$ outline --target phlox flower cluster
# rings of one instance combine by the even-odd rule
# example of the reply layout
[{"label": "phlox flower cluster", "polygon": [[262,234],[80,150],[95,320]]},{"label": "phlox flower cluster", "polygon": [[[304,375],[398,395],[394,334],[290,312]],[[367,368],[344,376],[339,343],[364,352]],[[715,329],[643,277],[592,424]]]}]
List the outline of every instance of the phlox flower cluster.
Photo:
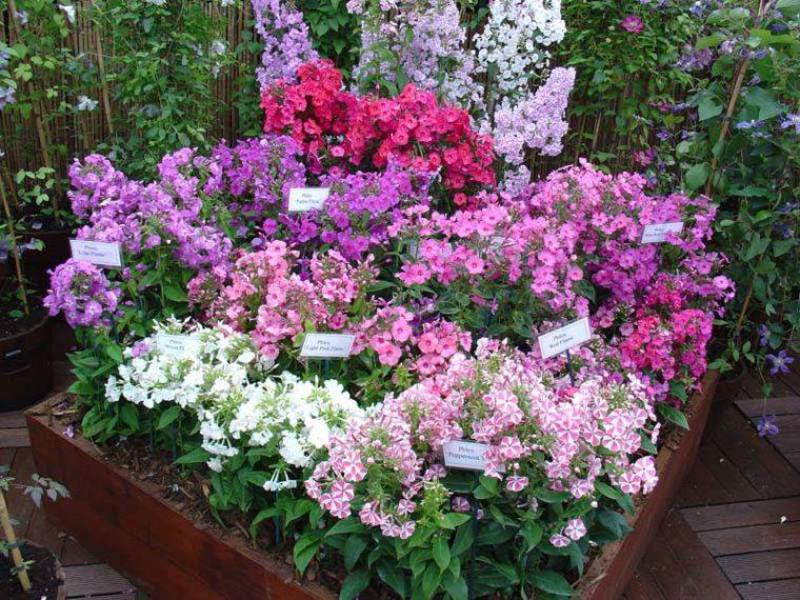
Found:
[{"label": "phlox flower cluster", "polygon": [[481,103],[482,91],[473,77],[475,62],[473,54],[466,49],[466,33],[460,23],[460,12],[455,0],[439,0],[432,2],[410,0],[371,2],[355,1],[348,2],[348,11],[361,15],[361,51],[359,63],[354,70],[353,77],[364,89],[372,80],[381,79],[396,83],[396,75],[399,69],[410,82],[423,89],[439,91],[449,102],[465,106]]},{"label": "phlox flower cluster", "polygon": [[[250,448],[261,448],[259,459],[271,476],[262,485],[268,492],[297,486],[296,478],[325,448],[330,435],[352,418],[361,414],[361,409],[337,381],[329,380],[320,384],[301,380],[287,372],[277,375],[269,375],[270,362],[256,351],[252,341],[246,336],[220,328],[190,327],[175,321],[156,324],[155,333],[127,350],[117,376],[110,376],[106,383],[106,399],[112,403],[123,399],[148,409],[176,404],[198,420],[203,449],[211,455],[207,462],[210,469],[221,473],[229,459]],[[163,333],[184,335],[185,353],[179,354],[163,351],[159,345],[158,336]]]},{"label": "phlox flower cluster", "polygon": [[121,290],[112,286],[102,271],[97,267],[89,263],[69,258],[65,263],[57,266],[51,275],[51,287],[42,302],[52,316],[63,313],[70,327],[96,327],[109,324],[109,316],[114,315],[117,309]]},{"label": "phlox flower cluster", "polygon": [[342,331],[348,323],[350,309],[357,300],[363,299],[368,285],[374,281],[376,274],[370,258],[354,266],[333,250],[305,261],[307,272],[304,276],[294,270],[299,255],[282,241],[276,240],[266,244],[263,250],[243,254],[222,281],[207,275],[202,275],[189,283],[189,300],[204,307],[207,319],[225,324],[237,331],[250,332],[261,352],[272,360],[278,357],[281,342],[293,339],[311,325],[317,330]]},{"label": "phlox flower cluster", "polygon": [[279,82],[262,94],[262,104],[265,114],[264,131],[292,135],[308,153],[336,164],[382,170],[392,158],[402,166],[420,172],[441,172],[443,184],[450,190],[467,191],[493,184],[495,179],[492,163],[494,157],[491,138],[476,132],[466,111],[455,107],[439,104],[434,94],[409,84],[395,98],[379,98],[355,95],[342,89],[342,76],[328,60],[305,64],[298,70],[299,84]]},{"label": "phlox flower cluster", "polygon": [[261,64],[256,70],[256,75],[262,90],[279,79],[290,80],[294,78],[297,68],[303,63],[318,58],[311,44],[308,28],[303,19],[303,15],[292,0],[251,0],[255,19],[255,26],[264,43],[261,59]]},{"label": "phlox flower cluster", "polygon": [[155,248],[167,247],[174,258],[187,268],[198,271],[226,265],[233,244],[215,222],[207,220],[203,215],[203,201],[198,193],[200,178],[192,171],[204,169],[209,159],[197,155],[191,148],[185,148],[165,157],[159,165],[160,181],[147,184],[129,179],[114,167],[108,159],[99,155],[91,155],[83,161],[76,160],[70,168],[69,175],[73,189],[68,193],[75,214],[89,223],[76,231],[78,239],[112,242],[118,242],[127,253],[137,255]]},{"label": "phlox flower cluster", "polygon": [[[319,463],[305,485],[307,493],[337,518],[346,518],[357,508],[360,521],[391,537],[407,538],[414,532],[419,505],[429,493],[442,491],[431,484],[448,474],[440,459],[444,442],[468,438],[487,445],[485,475],[502,480],[507,495],[534,506],[537,490],[567,491],[572,501],[597,498],[596,481],[617,485],[626,493],[650,492],[658,481],[652,456],[637,457],[641,446],[640,430],[658,433],[655,414],[641,383],[635,378],[614,384],[590,377],[573,387],[555,387],[552,378],[542,372],[536,359],[496,341],[479,340],[476,357],[452,362],[446,371],[425,379],[397,396],[390,396],[363,419],[351,420],[346,433],[331,437],[328,459]],[[565,535],[574,541],[587,533],[581,520],[548,523],[551,535]]]}]

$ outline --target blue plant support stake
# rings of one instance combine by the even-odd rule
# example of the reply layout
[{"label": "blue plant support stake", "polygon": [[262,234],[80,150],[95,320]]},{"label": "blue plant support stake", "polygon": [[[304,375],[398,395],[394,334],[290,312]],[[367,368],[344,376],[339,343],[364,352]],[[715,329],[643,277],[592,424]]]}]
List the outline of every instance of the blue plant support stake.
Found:
[{"label": "blue plant support stake", "polygon": [[[282,540],[281,537],[280,518],[277,514],[273,519],[274,527],[274,532],[275,546],[277,549],[280,545]],[[279,492],[276,490],[274,493],[274,498],[276,508],[277,506]]]},{"label": "blue plant support stake", "polygon": [[[479,508],[477,500],[473,497],[471,505],[473,540],[470,550],[470,562],[467,586],[468,588],[468,600],[475,598],[475,572],[477,548],[477,542],[479,526],[478,519]],[[479,482],[479,474],[476,472],[474,477],[476,486]]]}]

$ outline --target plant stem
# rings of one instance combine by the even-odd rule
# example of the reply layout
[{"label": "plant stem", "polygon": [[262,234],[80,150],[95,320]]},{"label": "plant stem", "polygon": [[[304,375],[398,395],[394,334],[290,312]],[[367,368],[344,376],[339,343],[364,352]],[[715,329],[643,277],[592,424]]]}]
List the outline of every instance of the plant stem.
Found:
[{"label": "plant stem", "polygon": [[0,198],[6,218],[9,234],[10,246],[9,250],[13,255],[20,294],[26,316],[30,314],[26,288],[23,276],[20,255],[18,248],[15,228],[13,216],[8,202],[3,181],[0,178]]},{"label": "plant stem", "polygon": [[0,520],[6,540],[12,547],[10,551],[14,565],[17,569],[17,576],[22,587],[25,592],[31,591],[31,583],[20,551],[17,545],[17,541],[3,492],[0,489]]}]

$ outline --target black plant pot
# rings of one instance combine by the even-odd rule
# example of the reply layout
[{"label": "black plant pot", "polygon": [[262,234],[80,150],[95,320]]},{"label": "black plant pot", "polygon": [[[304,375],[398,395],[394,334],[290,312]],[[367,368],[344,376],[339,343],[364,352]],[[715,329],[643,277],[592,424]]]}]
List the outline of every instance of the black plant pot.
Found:
[{"label": "black plant pot", "polygon": [[0,412],[17,410],[35,403],[43,398],[51,390],[53,379],[51,360],[49,351],[51,333],[50,318],[45,314],[37,323],[21,331],[0,338]]}]

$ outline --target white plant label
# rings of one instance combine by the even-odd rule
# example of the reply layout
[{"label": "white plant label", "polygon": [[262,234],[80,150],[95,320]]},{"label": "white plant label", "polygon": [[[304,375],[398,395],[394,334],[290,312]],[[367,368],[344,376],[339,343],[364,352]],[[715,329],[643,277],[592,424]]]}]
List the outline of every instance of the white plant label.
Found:
[{"label": "white plant label", "polygon": [[335,334],[307,333],[302,346],[300,356],[308,358],[344,358],[349,357],[355,339],[355,335],[343,334]]},{"label": "white plant label", "polygon": [[72,257],[77,260],[88,262],[98,266],[113,267],[122,267],[122,253],[120,244],[116,243],[84,240],[69,239]]},{"label": "white plant label", "polygon": [[669,233],[679,234],[683,231],[684,224],[681,220],[677,222],[671,222],[646,225],[642,236],[641,243],[643,244],[654,243],[662,243],[666,241]]},{"label": "white plant label", "polygon": [[484,455],[489,447],[488,444],[481,443],[465,440],[452,440],[443,443],[443,453],[444,463],[446,467],[455,469],[481,472],[485,471],[486,463]]},{"label": "white plant label", "polygon": [[588,317],[584,317],[567,325],[539,336],[538,341],[543,358],[550,358],[579,345],[591,339],[592,333]]},{"label": "white plant label", "polygon": [[325,202],[330,194],[330,188],[309,187],[307,188],[291,188],[289,194],[288,212],[307,212],[313,210],[319,210],[323,208]]},{"label": "white plant label", "polygon": [[196,340],[189,336],[177,334],[167,334],[161,333],[156,336],[156,342],[157,348],[160,353],[175,357],[183,357],[194,353],[196,349]]}]

